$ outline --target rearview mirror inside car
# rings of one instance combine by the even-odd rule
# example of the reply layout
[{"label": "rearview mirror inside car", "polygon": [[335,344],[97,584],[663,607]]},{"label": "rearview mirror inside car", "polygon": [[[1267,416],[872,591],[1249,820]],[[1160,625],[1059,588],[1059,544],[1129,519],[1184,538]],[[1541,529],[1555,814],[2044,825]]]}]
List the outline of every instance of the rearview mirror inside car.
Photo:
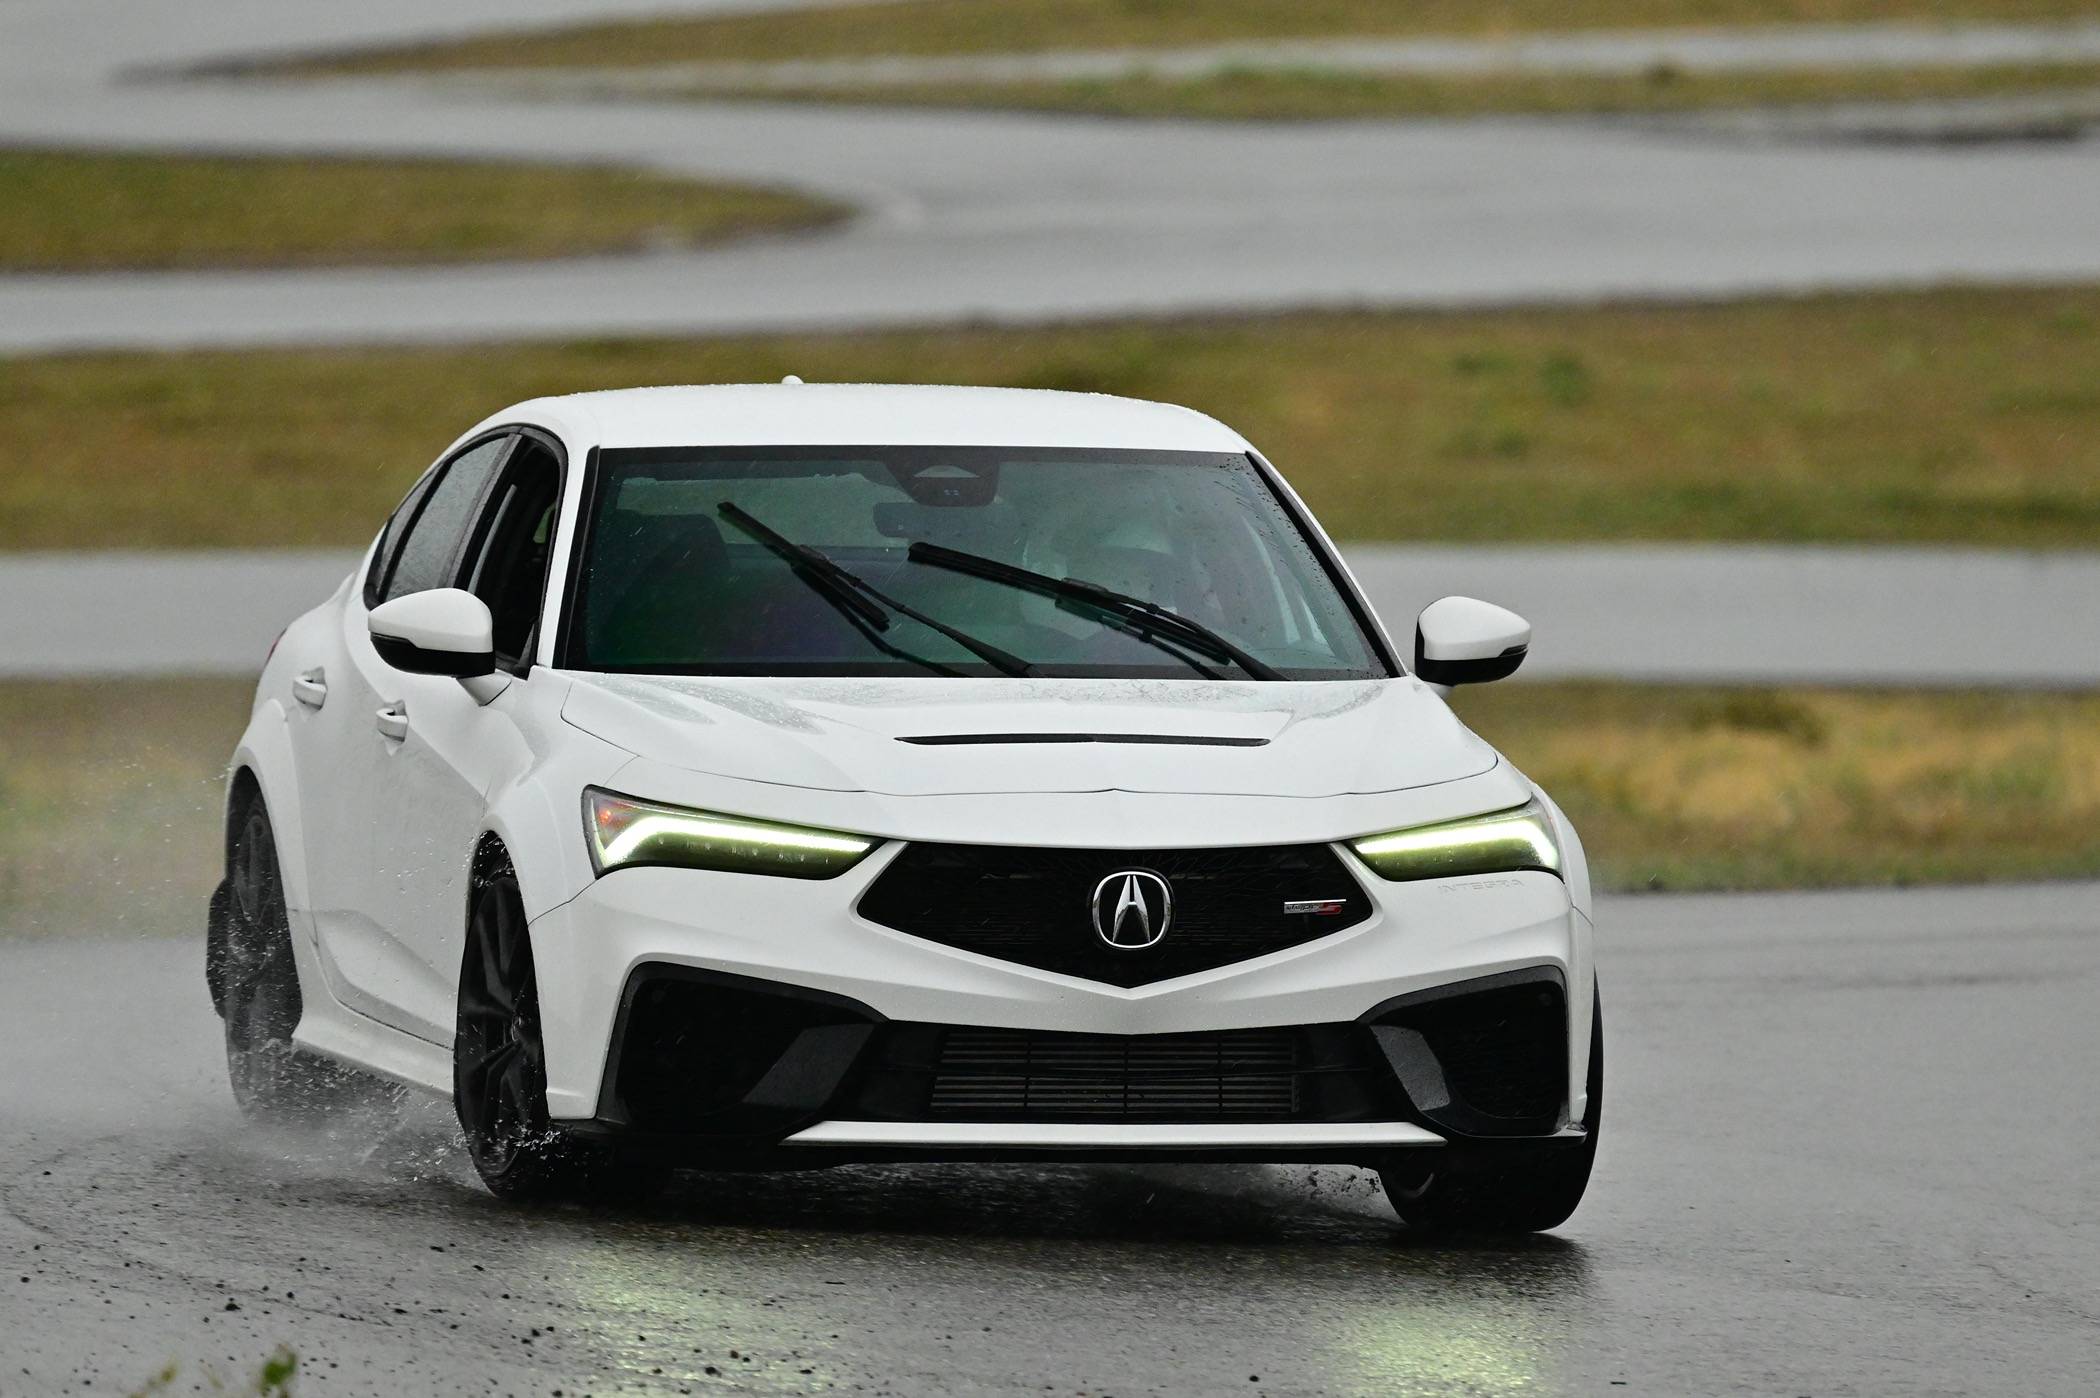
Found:
[{"label": "rearview mirror inside car", "polygon": [[1432,603],[1419,614],[1414,647],[1414,671],[1423,682],[1444,687],[1494,681],[1510,675],[1523,663],[1533,631],[1526,619],[1502,607],[1469,597],[1449,596]]}]

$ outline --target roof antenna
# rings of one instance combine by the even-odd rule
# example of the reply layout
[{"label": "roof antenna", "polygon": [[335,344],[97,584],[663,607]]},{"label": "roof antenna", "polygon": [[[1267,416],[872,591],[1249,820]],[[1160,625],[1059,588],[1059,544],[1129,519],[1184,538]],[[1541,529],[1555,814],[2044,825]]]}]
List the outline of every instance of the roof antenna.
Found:
[{"label": "roof antenna", "polygon": [[784,385],[801,385],[805,382],[800,376],[793,374],[788,374],[780,381]]}]

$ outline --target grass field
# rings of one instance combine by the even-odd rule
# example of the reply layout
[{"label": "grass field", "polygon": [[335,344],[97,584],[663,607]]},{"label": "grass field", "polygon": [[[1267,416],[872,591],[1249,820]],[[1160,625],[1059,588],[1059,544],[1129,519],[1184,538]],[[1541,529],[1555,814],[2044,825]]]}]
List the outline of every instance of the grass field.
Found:
[{"label": "grass field", "polygon": [[423,161],[382,161],[180,156],[0,150],[0,271],[62,271],[213,266],[297,265],[540,257],[703,243],[759,232],[808,227],[839,217],[843,211],[792,193],[694,182],[617,169]]},{"label": "grass field", "polygon": [[1917,883],[2100,875],[2100,696],[1656,688],[1603,684],[1514,684],[1459,691],[1453,704],[1464,720],[1555,796],[1582,833],[1602,886],[1618,889],[1733,889]]},{"label": "grass field", "polygon": [[814,102],[1052,111],[1111,117],[1234,120],[1326,120],[1519,114],[1628,114],[1838,102],[1973,98],[2100,87],[2100,64],[2080,64],[1914,69],[1844,69],[1706,74],[1663,68],[1627,75],[1580,74],[1455,76],[1386,75],[1317,70],[1230,69],[1185,79],[1144,76],[1043,81],[959,82],[744,89],[707,84],[679,90],[700,100],[735,97]]},{"label": "grass field", "polygon": [[91,929],[118,934],[196,933],[202,930],[205,900],[219,877],[221,772],[246,722],[252,681],[200,680],[145,681],[0,681],[0,933]]},{"label": "grass field", "polygon": [[364,543],[403,490],[455,433],[505,403],[544,393],[649,383],[775,380],[790,371],[816,381],[970,382],[1115,392],[1185,403],[1220,415],[1265,449],[1336,533],[1351,539],[1479,541],[1620,540],[1936,541],[2038,547],[2091,547],[2100,536],[2100,288],[1883,294],[1709,305],[1400,314],[1319,314],[1173,323],[527,346],[0,358],[0,548],[352,545]]},{"label": "grass field", "polygon": [[[2100,696],[1883,694],[1515,683],[1459,693],[1460,716],[1556,796],[1583,833],[1600,885],[1614,889],[1758,888],[2100,875]],[[219,868],[222,767],[246,719],[251,684],[237,680],[0,683],[0,932],[196,933]]]},{"label": "grass field", "polygon": [[322,58],[290,66],[306,71],[390,71],[490,67],[622,66],[701,61],[742,61],[1166,46],[1287,38],[1450,34],[1485,35],[1580,28],[1896,21],[2005,21],[2091,18],[2091,0],[1592,0],[1577,6],[1542,0],[1168,0],[902,0],[896,3],[700,18],[659,19],[523,33],[502,33],[425,46]]}]

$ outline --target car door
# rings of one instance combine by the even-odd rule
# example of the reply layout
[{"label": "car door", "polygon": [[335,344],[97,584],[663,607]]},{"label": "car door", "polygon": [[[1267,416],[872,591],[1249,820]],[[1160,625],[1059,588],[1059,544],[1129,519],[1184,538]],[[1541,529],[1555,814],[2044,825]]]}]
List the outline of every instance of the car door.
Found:
[{"label": "car door", "polygon": [[[372,825],[375,912],[389,945],[407,962],[399,981],[410,989],[402,1028],[449,1045],[456,1027],[456,1000],[473,849],[482,831],[490,786],[529,762],[529,752],[511,716],[518,694],[477,695],[453,678],[395,672],[373,653],[390,716],[381,739],[393,801]],[[543,595],[560,483],[560,460],[549,441],[522,434],[478,506],[448,585],[466,587],[490,607],[499,674],[513,687],[525,683]]]},{"label": "car door", "polygon": [[364,572],[315,626],[295,625],[280,642],[292,662],[284,707],[300,799],[298,829],[304,866],[303,886],[286,890],[293,898],[294,925],[308,929],[318,945],[330,987],[349,1003],[356,999],[337,963],[360,968],[368,958],[370,918],[362,911],[368,855],[363,836],[370,822],[363,800],[370,783],[362,768],[370,757],[371,695],[363,692],[349,656],[346,640],[363,630],[368,607],[378,601],[405,537],[429,492],[451,463],[443,462],[424,472],[389,518]]},{"label": "car door", "polygon": [[[371,605],[455,582],[468,533],[514,439],[504,432],[469,444],[436,466],[394,525],[366,589],[345,601],[324,680],[326,690],[314,736],[300,751],[302,802],[313,859],[326,866],[325,893],[316,897],[315,926],[331,990],[351,1008],[420,1037],[436,1036],[441,1006],[450,1006],[450,984],[436,984],[420,958],[398,938],[393,910],[413,873],[381,846],[380,831],[444,793],[428,781],[421,763],[406,760],[405,717],[419,698],[433,722],[445,689],[459,690],[455,681],[403,675],[378,658],[367,627]],[[440,1042],[451,1042],[450,1011],[445,1008]]]}]

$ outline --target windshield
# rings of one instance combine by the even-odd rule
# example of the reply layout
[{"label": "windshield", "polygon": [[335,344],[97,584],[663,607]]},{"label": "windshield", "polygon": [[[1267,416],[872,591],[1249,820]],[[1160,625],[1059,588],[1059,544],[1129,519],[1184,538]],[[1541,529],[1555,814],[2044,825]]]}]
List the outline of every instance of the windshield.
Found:
[{"label": "windshield", "polygon": [[[1319,556],[1253,461],[1242,454],[1017,448],[840,447],[710,448],[604,451],[598,461],[567,652],[572,667],[605,671],[735,675],[1028,675],[1107,678],[1376,679],[1390,674]],[[937,565],[944,549],[1153,606],[1150,613],[1002,579],[994,569]]]}]

